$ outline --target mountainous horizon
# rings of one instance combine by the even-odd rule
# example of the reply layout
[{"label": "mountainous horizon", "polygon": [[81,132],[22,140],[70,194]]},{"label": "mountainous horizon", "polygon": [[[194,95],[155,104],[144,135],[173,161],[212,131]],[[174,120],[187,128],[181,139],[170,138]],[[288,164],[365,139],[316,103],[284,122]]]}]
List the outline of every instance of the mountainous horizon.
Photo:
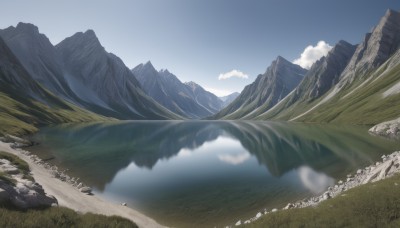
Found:
[{"label": "mountainous horizon", "polygon": [[[356,121],[353,116],[357,111],[347,117],[344,113],[350,110],[344,101],[347,100],[354,105],[353,96],[357,96],[356,100],[360,102],[360,94],[353,91],[364,91],[367,85],[376,89],[363,92],[367,98],[373,96],[384,88],[388,89],[380,100],[391,100],[397,95],[396,78],[385,81],[382,74],[396,74],[397,56],[400,44],[400,13],[389,9],[371,33],[367,33],[363,42],[358,45],[353,45],[341,40],[324,56],[313,64],[309,70],[303,68],[278,55],[264,73],[260,75],[239,94],[235,92],[229,96],[219,98],[193,81],[183,83],[167,69],[157,71],[149,60],[146,64],[140,64],[131,70],[127,68],[122,60],[113,54],[107,52],[101,44],[93,30],[78,32],[53,46],[49,40],[34,24],[20,23],[15,27],[11,26],[0,31],[0,36],[26,70],[29,78],[59,98],[78,107],[103,116],[121,119],[180,119],[184,118],[195,119],[272,119],[300,121],[344,121],[348,118],[359,123],[378,122],[360,118]],[[381,101],[374,103],[370,100],[362,101],[364,105],[376,108],[387,103]],[[396,117],[397,112],[392,111],[387,115],[378,119],[385,120]],[[330,114],[338,112],[337,116],[327,118]],[[343,104],[342,109],[330,107]],[[320,112],[330,112],[323,116]],[[35,91],[30,88],[24,88],[28,91]]]}]

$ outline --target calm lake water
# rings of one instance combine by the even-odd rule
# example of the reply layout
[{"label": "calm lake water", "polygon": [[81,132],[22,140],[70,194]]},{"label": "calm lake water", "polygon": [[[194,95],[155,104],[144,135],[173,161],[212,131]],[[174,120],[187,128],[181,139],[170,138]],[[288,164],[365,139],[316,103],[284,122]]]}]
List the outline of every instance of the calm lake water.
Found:
[{"label": "calm lake water", "polygon": [[60,167],[69,169],[69,175],[80,177],[83,182],[93,187],[97,194],[118,203],[125,202],[164,225],[183,227],[209,227],[231,225],[240,219],[248,219],[265,208],[269,210],[284,207],[287,203],[322,193],[330,186],[340,179],[344,179],[347,174],[379,160],[381,155],[390,153],[400,148],[398,143],[369,135],[365,127],[323,125],[313,125],[277,122],[227,121],[126,121],[128,122],[100,123],[80,125],[64,125],[41,129],[33,138],[41,144],[32,149],[39,156]]}]

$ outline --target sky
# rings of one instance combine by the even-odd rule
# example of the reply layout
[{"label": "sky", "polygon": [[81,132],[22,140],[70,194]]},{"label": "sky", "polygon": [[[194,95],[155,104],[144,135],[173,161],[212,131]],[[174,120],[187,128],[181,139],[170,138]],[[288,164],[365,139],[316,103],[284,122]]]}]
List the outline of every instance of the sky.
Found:
[{"label": "sky", "polygon": [[39,31],[47,36],[54,45],[77,32],[93,29],[106,50],[119,56],[130,69],[150,60],[157,70],[167,69],[184,82],[193,81],[218,95],[226,95],[235,91],[239,92],[247,85],[253,82],[258,75],[263,73],[275,58],[279,55],[290,61],[307,68],[319,57],[326,54],[339,40],[345,40],[353,44],[358,44],[367,32],[371,31],[388,8],[400,11],[400,1],[396,0],[200,0],[46,0],[2,0],[0,4],[0,29],[15,25],[19,22],[32,23],[39,27]]}]

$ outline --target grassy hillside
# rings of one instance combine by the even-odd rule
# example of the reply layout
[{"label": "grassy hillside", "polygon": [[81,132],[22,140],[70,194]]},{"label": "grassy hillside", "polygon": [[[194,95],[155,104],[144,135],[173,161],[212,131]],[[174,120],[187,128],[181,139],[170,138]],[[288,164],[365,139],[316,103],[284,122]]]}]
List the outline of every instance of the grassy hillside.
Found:
[{"label": "grassy hillside", "polygon": [[62,107],[53,105],[53,107],[44,104],[24,97],[18,97],[12,98],[8,95],[0,91],[0,135],[7,134],[20,135],[30,133],[37,131],[37,127],[43,125],[70,122],[98,121],[107,120],[106,118],[84,110],[65,102]]},{"label": "grassy hillside", "polygon": [[[328,91],[324,96],[317,100],[311,102],[301,101],[292,102],[294,94],[288,97],[270,111],[255,118],[263,120],[267,119],[290,120],[305,122],[330,122],[360,124],[375,124],[400,117],[400,93],[390,95],[385,97],[383,93],[398,83],[400,83],[400,64],[392,67],[387,67],[391,64],[390,59],[388,62],[376,70],[365,75],[341,90],[325,103],[321,101],[333,91]],[[320,101],[321,104],[315,107]]]},{"label": "grassy hillside", "polygon": [[309,207],[301,209],[294,209],[275,212],[262,217],[255,222],[244,226],[245,227],[313,227],[317,228],[322,227],[400,227],[400,174],[391,178],[377,182],[365,185],[349,190],[334,198],[323,202],[316,207]]}]

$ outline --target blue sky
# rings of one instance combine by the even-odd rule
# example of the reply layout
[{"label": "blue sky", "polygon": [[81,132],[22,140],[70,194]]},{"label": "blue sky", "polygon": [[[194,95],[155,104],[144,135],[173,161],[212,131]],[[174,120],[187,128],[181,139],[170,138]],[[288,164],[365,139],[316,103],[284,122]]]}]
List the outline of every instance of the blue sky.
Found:
[{"label": "blue sky", "polygon": [[[194,81],[207,88],[220,94],[242,90],[244,86],[253,82],[257,75],[264,72],[273,60],[279,55],[291,61],[296,60],[308,45],[316,46],[319,41],[325,41],[326,47],[332,46],[342,39],[354,44],[359,43],[365,34],[375,26],[388,8],[400,10],[400,1],[396,0],[247,0],[126,0],[68,0],[63,1],[47,0],[2,0],[0,4],[0,28],[5,28],[11,25],[15,26],[19,21],[32,23],[38,26],[41,33],[46,34],[54,45],[76,32],[93,29],[106,50],[119,56],[129,68],[150,60],[157,69],[167,68],[183,81]],[[232,77],[222,80],[218,79],[219,75],[236,69],[242,77]]]}]

